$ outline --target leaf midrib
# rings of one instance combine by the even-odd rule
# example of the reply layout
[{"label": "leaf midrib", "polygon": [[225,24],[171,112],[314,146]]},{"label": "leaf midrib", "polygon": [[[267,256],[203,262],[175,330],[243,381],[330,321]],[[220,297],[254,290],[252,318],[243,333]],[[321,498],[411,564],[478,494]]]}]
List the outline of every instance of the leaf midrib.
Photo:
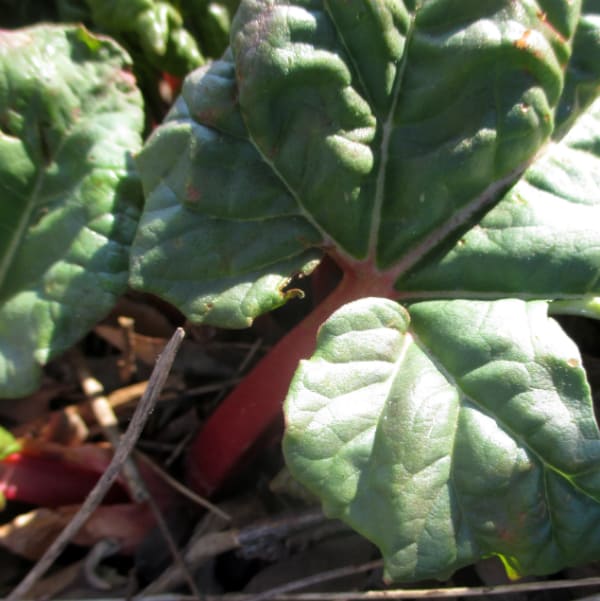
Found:
[{"label": "leaf midrib", "polygon": [[38,168],[38,172],[35,183],[26,208],[22,213],[16,228],[15,228],[6,252],[2,258],[0,265],[0,291],[4,289],[8,274],[15,257],[22,245],[34,210],[37,205],[37,201],[45,176],[45,168]]},{"label": "leaf midrib", "polygon": [[[445,367],[435,354],[420,338],[411,326],[407,331],[411,334],[414,343],[425,356],[433,363],[435,367],[453,388],[457,391],[461,398],[469,402],[485,415],[492,419],[510,436],[529,453],[535,457],[544,471],[550,470],[568,481],[571,486],[582,494],[598,503],[598,499],[577,484],[574,477],[566,473],[543,458],[528,442],[523,436],[517,433],[504,421],[477,400],[465,392],[456,379]],[[550,508],[550,501],[546,497],[546,504]]]},{"label": "leaf midrib", "polygon": [[397,71],[393,89],[389,112],[382,126],[382,138],[379,153],[379,167],[377,175],[372,219],[367,250],[369,260],[376,266],[377,252],[382,216],[390,144],[394,123],[393,123],[399,98],[401,93],[408,60],[408,52],[411,40],[414,34],[417,10],[415,10],[411,17],[404,43],[404,51]]}]

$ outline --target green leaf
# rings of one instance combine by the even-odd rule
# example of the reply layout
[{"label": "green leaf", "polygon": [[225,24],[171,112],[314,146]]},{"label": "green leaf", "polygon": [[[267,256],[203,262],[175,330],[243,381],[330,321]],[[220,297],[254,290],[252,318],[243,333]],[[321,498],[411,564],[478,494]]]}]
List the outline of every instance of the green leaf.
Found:
[{"label": "green leaf", "polygon": [[2,199],[0,218],[4,234],[0,239],[0,396],[20,396],[36,389],[42,364],[71,346],[108,312],[127,284],[128,247],[133,236],[139,212],[140,192],[136,174],[132,171],[131,154],[139,149],[143,117],[140,95],[128,70],[128,56],[114,43],[106,38],[98,39],[81,27],[43,26],[0,34],[0,191]]},{"label": "green leaf", "polygon": [[452,239],[400,280],[396,285],[409,297],[500,298],[504,296],[575,300],[586,294],[600,293],[600,201],[600,100],[582,115],[561,142],[551,144],[503,199],[472,228],[457,240]]},{"label": "green leaf", "polygon": [[118,36],[131,35],[142,48],[145,58],[158,68],[181,77],[205,62],[193,36],[185,29],[182,17],[178,10],[168,2],[153,0],[86,0],[91,11],[93,24],[109,34]]},{"label": "green leaf", "polygon": [[[173,216],[192,230],[197,219],[200,240],[214,223],[227,266],[244,241],[238,221],[244,221],[244,231],[265,231],[261,266],[275,273],[264,293],[278,296],[282,282],[304,267],[274,267],[291,254],[276,241],[270,250],[271,224],[283,233],[285,226],[272,222],[270,208],[261,214],[264,179],[270,178],[269,189],[278,188],[295,215],[292,237],[299,228],[312,233],[301,237],[306,251],[317,246],[331,249],[351,267],[359,260],[393,278],[401,277],[493,203],[523,171],[553,132],[554,107],[559,103],[579,8],[575,2],[569,9],[548,0],[538,9],[516,3],[467,1],[449,8],[447,0],[417,4],[397,2],[301,2],[294,4],[248,0],[241,3],[232,28],[232,56],[190,76],[178,104],[141,155],[139,166],[149,202],[134,248],[132,284],[166,297],[196,320],[204,319],[208,288],[220,293],[238,286],[231,276],[260,279],[264,271],[235,267],[217,274],[213,258],[208,273],[199,258],[191,279],[171,268],[172,258],[155,234],[154,204],[164,207],[168,195]],[[211,191],[222,178],[211,173],[227,170],[229,161],[249,166],[227,177],[227,222],[206,221],[205,202],[213,207],[222,201]],[[240,326],[240,318],[223,315],[216,325]],[[191,207],[187,184],[191,179],[200,202]],[[277,304],[267,302],[248,314],[246,321]],[[257,208],[252,225],[242,213],[249,204]],[[198,176],[211,165],[210,177]],[[573,78],[573,90],[584,77]],[[227,237],[227,223],[236,224]],[[156,174],[163,178],[161,193]],[[590,42],[579,45],[589,51]],[[156,250],[148,256],[149,244]]]},{"label": "green leaf", "polygon": [[286,4],[250,0],[242,3],[232,26],[232,43],[237,67],[240,102],[247,127],[258,148],[297,196],[303,207],[340,248],[355,259],[369,256],[382,269],[407,260],[442,236],[446,225],[486,206],[521,172],[553,131],[553,108],[559,101],[572,33],[577,23],[578,7],[562,8],[552,1],[538,3],[546,16],[527,3],[434,1],[419,3],[364,1],[301,2],[292,9]]},{"label": "green leaf", "polygon": [[327,514],[344,519],[382,549],[389,577],[403,581],[449,575],[453,570],[489,555],[497,555],[517,573],[547,573],[597,557],[600,550],[600,438],[578,349],[547,314],[547,302],[510,299],[499,301],[429,301],[411,305],[408,310],[387,299],[361,299],[340,309],[322,326],[315,355],[300,365],[286,402],[288,426],[283,450],[295,476],[323,499]]},{"label": "green leaf", "polygon": [[[8,431],[1,427],[0,428],[0,461],[9,455],[19,452],[21,446]],[[6,505],[6,499],[2,491],[0,491],[0,511],[4,510]]]},{"label": "green leaf", "polygon": [[0,427],[0,461],[9,455],[10,455],[19,451],[21,447],[20,443],[13,437],[11,433],[4,429],[5,428]]},{"label": "green leaf", "polygon": [[600,297],[596,296],[586,295],[580,299],[574,300],[559,300],[552,303],[549,309],[551,314],[556,315],[563,314],[567,314],[587,317],[590,318],[600,319]]},{"label": "green leaf", "polygon": [[196,33],[196,38],[199,39],[204,53],[213,57],[221,57],[229,43],[229,34],[231,26],[231,16],[235,11],[237,0],[226,2],[210,2],[206,0],[183,0],[180,9],[186,22],[190,24]]},{"label": "green leaf", "polygon": [[[226,58],[198,71],[186,79],[181,96],[163,124],[147,143],[137,162],[143,179],[146,204],[132,252],[131,284],[159,295],[180,307],[191,319],[220,326],[247,327],[257,315],[281,306],[289,298],[283,289],[294,274],[308,274],[315,266],[319,256],[312,248],[321,241],[320,235],[301,215],[291,194],[261,158],[250,140],[245,138],[244,126],[235,98],[233,66]],[[218,111],[211,107],[218,103]]]},{"label": "green leaf", "polygon": [[600,44],[598,38],[598,32],[600,28],[600,0],[585,0],[582,5],[582,10],[573,44],[572,55],[570,59],[565,82],[565,86],[557,112],[556,120],[557,126],[554,135],[555,139],[563,135],[572,125],[575,118],[593,102],[598,95],[598,87],[600,83]]}]

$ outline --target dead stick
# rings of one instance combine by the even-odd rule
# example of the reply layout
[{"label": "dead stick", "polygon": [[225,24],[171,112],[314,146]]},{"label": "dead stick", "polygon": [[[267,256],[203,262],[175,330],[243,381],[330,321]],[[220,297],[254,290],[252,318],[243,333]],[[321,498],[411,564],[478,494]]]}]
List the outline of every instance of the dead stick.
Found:
[{"label": "dead stick", "polygon": [[[121,434],[115,413],[109,401],[105,395],[103,386],[92,374],[81,355],[76,353],[74,359],[81,387],[88,398],[92,411],[106,438],[114,450],[119,445]],[[134,501],[139,504],[147,501],[149,495],[138,469],[130,455],[125,461],[122,467],[122,474],[126,480],[129,491]]]},{"label": "dead stick", "polygon": [[134,455],[141,460],[161,478],[165,482],[183,496],[218,516],[226,522],[230,522],[232,518],[230,515],[203,497],[195,493],[175,479],[157,465],[147,456],[143,453],[137,450]]},{"label": "dead stick", "polygon": [[283,594],[300,589],[345,577],[356,574],[374,570],[383,567],[383,560],[379,559],[364,563],[361,565],[351,565],[322,572],[299,579],[291,581],[256,594],[250,597],[249,601],[268,601],[279,597]]},{"label": "dead stick", "polygon": [[[175,565],[179,567],[190,590],[193,595],[200,597],[200,593],[180,554],[166,522],[157,504],[151,495],[132,455],[126,458],[122,468],[122,472],[134,501],[139,504],[147,503],[150,508],[172,556]],[[95,416],[112,448],[116,449],[120,442],[121,434],[116,416],[111,405],[105,395],[103,385],[92,375],[82,356],[76,356],[77,370],[82,388],[88,397]]]},{"label": "dead stick", "polygon": [[[280,594],[272,599],[280,601],[378,601],[442,599],[488,595],[502,595],[572,588],[580,588],[600,585],[600,577],[590,577],[581,579],[559,580],[517,583],[513,584],[466,587],[457,587],[418,589],[413,588],[363,591],[325,592]],[[196,601],[193,597],[183,594],[172,593],[144,595],[136,597],[136,601]],[[250,601],[256,594],[232,593],[221,595],[209,595],[205,596],[205,601]],[[98,598],[93,601],[115,601],[115,598]]]},{"label": "dead stick", "polygon": [[185,335],[183,328],[177,329],[157,361],[145,391],[132,417],[130,424],[121,440],[109,465],[72,519],[50,546],[32,569],[16,588],[6,597],[6,601],[17,601],[23,598],[30,588],[45,574],[73,537],[80,529],[100,503],[117,478],[125,461],[134,447],[154,406],[168,375],[177,352]]}]

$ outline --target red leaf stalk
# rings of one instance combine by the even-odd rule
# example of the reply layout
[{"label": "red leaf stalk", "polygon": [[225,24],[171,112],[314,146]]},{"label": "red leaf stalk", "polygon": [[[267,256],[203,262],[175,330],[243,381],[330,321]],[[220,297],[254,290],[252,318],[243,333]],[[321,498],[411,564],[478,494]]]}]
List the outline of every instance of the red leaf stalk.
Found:
[{"label": "red leaf stalk", "polygon": [[376,294],[380,296],[393,296],[393,287],[381,276],[374,277],[346,268],[342,280],[336,289],[299,324],[283,337],[228,396],[208,419],[191,444],[187,458],[188,485],[200,494],[211,495],[233,475],[259,440],[263,439],[281,419],[282,403],[286,396],[291,380],[300,360],[309,357],[314,351],[318,329],[333,312],[348,302]]}]

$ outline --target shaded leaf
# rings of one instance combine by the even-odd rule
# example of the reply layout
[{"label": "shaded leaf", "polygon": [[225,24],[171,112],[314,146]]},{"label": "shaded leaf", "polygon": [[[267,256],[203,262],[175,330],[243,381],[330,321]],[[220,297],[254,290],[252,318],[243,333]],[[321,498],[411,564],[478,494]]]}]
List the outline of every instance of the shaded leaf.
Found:
[{"label": "shaded leaf", "polygon": [[0,239],[0,396],[24,396],[36,388],[42,364],[73,345],[109,310],[127,285],[127,251],[137,223],[140,199],[138,181],[131,164],[131,154],[139,148],[143,117],[140,95],[129,72],[127,55],[111,40],[97,38],[81,27],[44,26],[0,34],[0,188],[3,200],[0,212],[4,234]]},{"label": "shaded leaf", "polygon": [[[222,326],[247,327],[257,315],[282,305],[288,299],[283,289],[294,273],[310,273],[320,255],[311,249],[321,238],[317,231],[302,217],[291,194],[263,161],[250,140],[244,138],[244,127],[235,98],[232,64],[226,58],[187,77],[181,96],[163,124],[149,140],[137,161],[143,180],[146,204],[132,252],[131,284],[159,295],[180,307],[191,319]],[[213,111],[211,101],[221,103]]]}]

